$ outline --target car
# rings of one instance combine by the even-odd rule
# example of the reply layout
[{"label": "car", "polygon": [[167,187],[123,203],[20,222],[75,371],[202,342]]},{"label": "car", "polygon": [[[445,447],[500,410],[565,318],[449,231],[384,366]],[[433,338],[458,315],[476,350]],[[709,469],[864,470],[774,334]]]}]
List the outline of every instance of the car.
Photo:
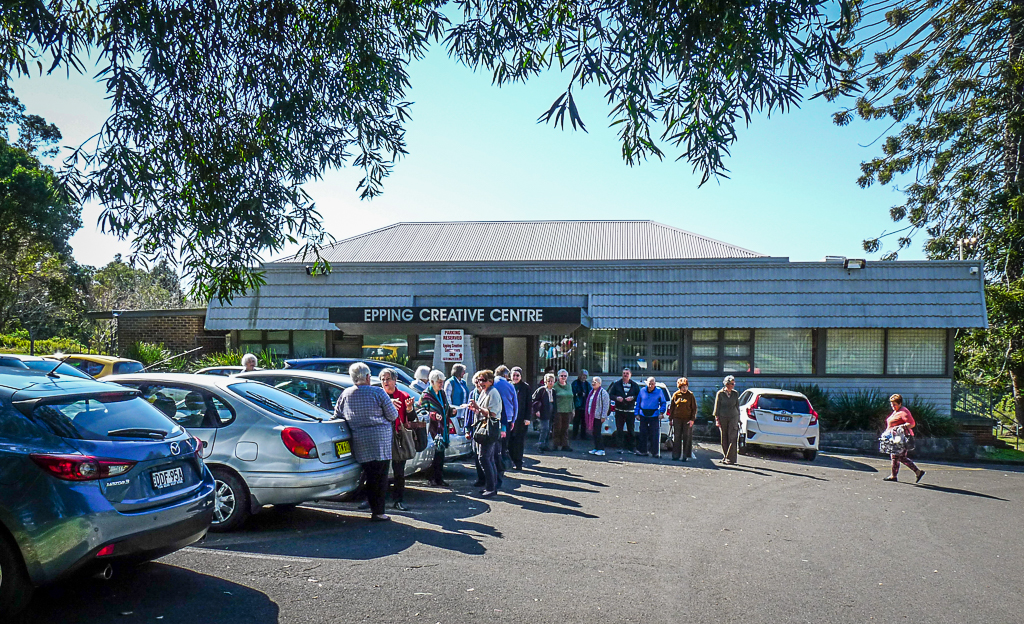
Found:
[{"label": "car", "polygon": [[66,363],[57,364],[54,360],[38,356],[19,354],[0,354],[0,366],[15,366],[19,368],[26,368],[48,372],[54,371],[60,374],[85,379],[93,379],[93,377]]},{"label": "car", "polygon": [[391,362],[365,358],[305,358],[285,360],[285,369],[316,370],[343,374],[347,375],[350,366],[354,363],[361,362],[366,364],[370,368],[371,374],[375,376],[385,368],[393,368],[398,371],[400,381],[406,384],[412,384],[414,380],[414,371],[401,365]]},{"label": "car", "polygon": [[75,354],[67,355],[55,354],[46,358],[53,360],[60,360],[97,379],[116,374],[128,374],[141,372],[145,369],[140,361],[107,355],[89,354]]},{"label": "car", "polygon": [[[244,367],[240,365],[224,365],[222,366],[218,366],[206,367],[198,370],[195,374],[226,376],[232,376],[245,371]],[[254,370],[264,370],[258,367]]]},{"label": "car", "polygon": [[144,398],[204,442],[203,457],[213,474],[217,487],[212,531],[232,531],[242,526],[246,519],[267,505],[288,509],[304,502],[341,496],[353,491],[359,484],[362,469],[351,454],[351,438],[347,423],[334,419],[333,414],[283,391],[257,381],[235,377],[173,373],[146,373],[112,376],[109,381],[139,389]]},{"label": "car", "polygon": [[[616,414],[613,410],[604,420],[602,426],[602,434],[605,436],[612,436],[616,431]],[[669,439],[671,432],[671,425],[667,416],[663,415],[660,424],[660,431],[662,443]],[[666,385],[660,382],[656,382],[656,387],[661,389],[666,398],[666,404],[671,401],[671,396]],[[634,432],[639,432],[639,417],[637,416],[634,423]]]},{"label": "car", "polygon": [[[332,412],[343,390],[353,385],[350,377],[339,373],[294,369],[280,369],[282,370],[256,371],[239,374],[241,378],[256,380],[266,383],[321,407]],[[472,451],[471,442],[465,437],[462,423],[455,419],[450,431],[450,445],[445,453],[446,461],[452,461],[469,455]],[[426,469],[431,465],[434,454],[433,442],[431,440],[426,448],[406,463],[406,475]],[[398,382],[397,387],[417,400],[420,395],[404,383]],[[380,386],[379,379],[373,377],[372,384]]]},{"label": "car", "polygon": [[33,588],[59,581],[79,572],[110,575],[114,565],[136,563],[160,557],[204,538],[213,518],[214,478],[201,459],[202,443],[139,396],[138,390],[60,373],[5,367],[0,368],[0,491],[0,621],[11,619],[28,601]]},{"label": "car", "polygon": [[752,388],[743,392],[739,398],[741,421],[739,439],[739,450],[744,453],[757,446],[801,451],[807,461],[813,461],[817,455],[820,435],[818,414],[804,394],[787,390],[764,388]]}]

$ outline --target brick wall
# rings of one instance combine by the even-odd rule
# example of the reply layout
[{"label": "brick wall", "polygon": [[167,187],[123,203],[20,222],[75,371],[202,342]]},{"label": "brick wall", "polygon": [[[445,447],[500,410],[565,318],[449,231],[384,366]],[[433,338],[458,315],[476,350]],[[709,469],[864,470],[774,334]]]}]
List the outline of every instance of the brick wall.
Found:
[{"label": "brick wall", "polygon": [[197,347],[203,347],[202,351],[196,352],[193,356],[223,351],[225,347],[224,332],[208,332],[204,330],[205,316],[160,316],[128,317],[122,316],[117,319],[118,346],[122,354],[135,342],[144,342],[160,344],[173,353],[185,352]]}]

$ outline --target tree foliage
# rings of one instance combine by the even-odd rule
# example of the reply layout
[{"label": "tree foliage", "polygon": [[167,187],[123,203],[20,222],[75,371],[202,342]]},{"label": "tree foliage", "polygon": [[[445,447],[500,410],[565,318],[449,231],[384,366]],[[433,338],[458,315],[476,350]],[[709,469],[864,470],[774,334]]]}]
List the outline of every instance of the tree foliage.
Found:
[{"label": "tree foliage", "polygon": [[124,310],[171,309],[203,305],[187,298],[181,286],[179,276],[166,260],[160,261],[149,270],[133,267],[123,261],[119,254],[113,261],[94,272],[91,289],[91,308],[98,310]]},{"label": "tree foliage", "polygon": [[404,129],[410,114],[408,65],[440,40],[456,60],[492,73],[495,84],[524,80],[551,68],[568,71],[571,79],[541,120],[584,127],[573,92],[589,84],[605,90],[627,163],[665,156],[666,148],[692,164],[703,180],[726,173],[723,158],[736,138],[736,127],[758,112],[781,112],[799,103],[803,89],[818,80],[843,92],[833,57],[849,23],[847,0],[573,0],[459,0],[450,7],[440,0],[407,0],[385,3],[344,0],[240,0],[231,3],[172,0],[3,0],[6,16],[0,20],[0,70],[12,75],[81,67],[87,51],[96,59],[112,105],[112,114],[93,141],[76,150],[68,160],[67,183],[80,200],[95,199],[103,204],[102,226],[121,237],[133,237],[134,252],[146,259],[166,258],[179,263],[201,298],[227,298],[263,283],[256,267],[265,254],[277,253],[287,243],[304,242],[313,259],[325,236],[316,207],[301,187],[327,169],[351,165],[365,173],[358,190],[364,199],[378,195],[396,160],[405,153]]},{"label": "tree foliage", "polygon": [[882,142],[880,155],[862,164],[861,187],[876,183],[901,185],[905,202],[891,209],[891,217],[901,226],[893,232],[864,242],[866,252],[880,251],[886,236],[896,236],[895,246],[885,251],[883,259],[894,259],[923,232],[925,252],[932,258],[957,258],[966,240],[978,239],[964,250],[985,260],[990,330],[984,335],[974,332],[961,337],[957,346],[972,371],[969,376],[990,382],[1009,377],[1014,383],[1018,420],[1024,422],[1024,228],[1024,30],[1024,3],[1019,0],[861,0],[855,5],[858,39],[847,46],[845,79],[864,87],[855,104],[835,114],[836,124],[847,125],[855,115],[865,120],[889,120],[891,134]]}]

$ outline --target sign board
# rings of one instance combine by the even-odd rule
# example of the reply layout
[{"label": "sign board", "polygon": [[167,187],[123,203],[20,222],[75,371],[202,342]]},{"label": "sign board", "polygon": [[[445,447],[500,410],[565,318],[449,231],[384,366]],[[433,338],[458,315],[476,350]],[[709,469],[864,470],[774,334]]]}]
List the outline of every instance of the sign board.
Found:
[{"label": "sign board", "polygon": [[440,323],[476,323],[497,324],[512,323],[523,324],[566,323],[581,324],[582,312],[581,308],[563,307],[345,307],[347,308],[329,308],[329,323]]},{"label": "sign board", "polygon": [[448,363],[457,362],[462,362],[464,355],[464,331],[460,329],[441,329],[441,336],[442,362]]}]

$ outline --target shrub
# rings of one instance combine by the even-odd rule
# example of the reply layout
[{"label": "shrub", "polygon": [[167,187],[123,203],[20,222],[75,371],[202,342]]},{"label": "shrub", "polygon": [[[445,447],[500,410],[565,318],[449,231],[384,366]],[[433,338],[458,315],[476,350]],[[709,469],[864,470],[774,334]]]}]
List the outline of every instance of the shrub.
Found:
[{"label": "shrub", "polygon": [[795,384],[791,385],[783,385],[782,389],[798,392],[806,396],[810,402],[814,410],[818,413],[821,420],[827,420],[830,411],[831,399],[832,395],[815,384]]},{"label": "shrub", "polygon": [[916,423],[914,430],[916,435],[931,437],[950,437],[959,434],[959,427],[955,420],[939,413],[935,405],[924,401],[919,401],[916,396],[909,400],[905,399],[905,405],[912,415]]},{"label": "shrub", "polygon": [[178,372],[183,372],[192,366],[188,357],[181,356],[170,359],[173,354],[161,343],[157,344],[141,342],[136,342],[129,346],[125,353],[124,357],[140,361],[146,369],[151,371]]},{"label": "shrub", "polygon": [[[240,366],[242,357],[244,353],[237,350],[230,350],[226,352],[207,354],[193,363],[193,368],[198,369],[216,366]],[[257,366],[266,369],[278,369],[283,368],[284,364],[283,359],[278,355],[267,348],[262,351],[254,354],[257,358]]]},{"label": "shrub", "polygon": [[[89,348],[76,340],[68,338],[52,338],[44,340],[35,340],[35,354],[40,355],[48,355],[56,353],[89,353]],[[15,353],[29,353],[31,348],[30,342],[26,332],[22,331],[7,335],[0,334],[0,350]]]},{"label": "shrub", "polygon": [[698,417],[707,420],[711,420],[715,417],[713,416],[716,393],[709,393],[707,390],[703,391],[699,400]]},{"label": "shrub", "polygon": [[888,395],[874,389],[867,389],[848,393],[840,392],[831,394],[829,400],[829,409],[822,419],[822,427],[831,431],[854,430],[880,430],[884,428],[884,420],[889,412]]}]

